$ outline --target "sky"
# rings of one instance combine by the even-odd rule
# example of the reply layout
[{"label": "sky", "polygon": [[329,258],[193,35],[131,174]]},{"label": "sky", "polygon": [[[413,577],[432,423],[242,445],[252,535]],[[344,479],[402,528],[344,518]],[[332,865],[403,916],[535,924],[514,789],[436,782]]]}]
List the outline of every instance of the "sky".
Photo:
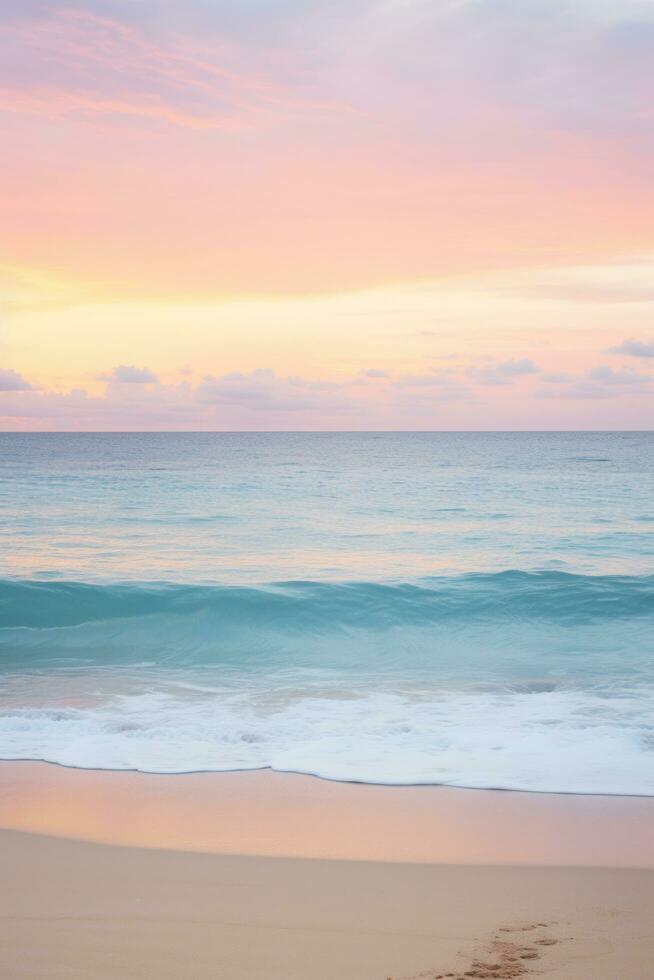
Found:
[{"label": "sky", "polygon": [[648,0],[356,0],[0,0],[0,430],[651,429],[654,418],[654,5]]}]

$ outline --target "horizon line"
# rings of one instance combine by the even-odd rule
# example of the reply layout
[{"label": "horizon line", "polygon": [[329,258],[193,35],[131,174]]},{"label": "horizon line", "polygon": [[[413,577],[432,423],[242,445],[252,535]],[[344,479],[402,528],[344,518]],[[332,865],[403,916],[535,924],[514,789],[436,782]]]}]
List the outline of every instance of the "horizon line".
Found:
[{"label": "horizon line", "polygon": [[14,429],[0,430],[0,436],[7,435],[176,435],[346,435],[444,434],[577,434],[581,433],[594,434],[635,434],[654,433],[654,427],[638,429],[567,428],[563,429],[493,429],[119,429],[81,429],[75,430],[39,429]]}]

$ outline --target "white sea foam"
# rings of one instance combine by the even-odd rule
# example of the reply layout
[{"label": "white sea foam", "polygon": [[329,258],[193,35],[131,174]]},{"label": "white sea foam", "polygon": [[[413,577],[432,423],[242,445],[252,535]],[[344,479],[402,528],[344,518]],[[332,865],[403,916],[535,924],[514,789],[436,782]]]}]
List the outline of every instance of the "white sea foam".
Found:
[{"label": "white sea foam", "polygon": [[383,689],[366,693],[287,689],[184,691],[166,686],[155,692],[122,694],[82,706],[6,708],[0,716],[0,750],[4,759],[42,759],[70,766],[168,773],[262,768],[315,774],[326,778],[394,784],[428,783],[557,792],[654,795],[654,694],[623,691],[619,696],[572,689],[540,690],[538,684],[533,691],[426,690],[395,694]]}]

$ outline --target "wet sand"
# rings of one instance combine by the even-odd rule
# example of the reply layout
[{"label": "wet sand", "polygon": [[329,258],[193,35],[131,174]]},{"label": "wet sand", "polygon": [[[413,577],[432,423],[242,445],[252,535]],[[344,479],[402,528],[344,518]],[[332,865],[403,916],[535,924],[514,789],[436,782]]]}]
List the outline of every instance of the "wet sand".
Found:
[{"label": "wet sand", "polygon": [[654,798],[603,797],[467,790],[433,786],[393,787],[332,782],[301,775],[262,771],[171,776],[124,772],[76,770],[36,762],[0,763],[0,827],[124,845],[232,854],[458,864],[505,864],[654,867]]}]

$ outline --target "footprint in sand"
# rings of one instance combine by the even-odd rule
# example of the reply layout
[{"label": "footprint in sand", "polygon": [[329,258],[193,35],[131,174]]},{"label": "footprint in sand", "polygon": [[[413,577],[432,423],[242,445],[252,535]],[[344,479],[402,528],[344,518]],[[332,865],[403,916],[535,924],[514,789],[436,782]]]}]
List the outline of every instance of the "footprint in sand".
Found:
[{"label": "footprint in sand", "polygon": [[532,923],[498,928],[498,932],[504,933],[517,932],[525,932],[540,928],[545,928],[557,924],[554,922],[544,923],[541,922],[537,923]]},{"label": "footprint in sand", "polygon": [[[547,928],[557,923],[534,922],[500,927],[485,947],[486,956],[475,958],[467,969],[459,972],[441,972],[429,971],[397,980],[494,980],[511,980],[532,974],[531,966],[534,961],[539,960],[547,948],[558,944],[560,940],[551,936],[539,936],[528,943],[516,941],[508,938],[508,934],[526,933]],[[391,976],[386,980],[394,980]]]}]

